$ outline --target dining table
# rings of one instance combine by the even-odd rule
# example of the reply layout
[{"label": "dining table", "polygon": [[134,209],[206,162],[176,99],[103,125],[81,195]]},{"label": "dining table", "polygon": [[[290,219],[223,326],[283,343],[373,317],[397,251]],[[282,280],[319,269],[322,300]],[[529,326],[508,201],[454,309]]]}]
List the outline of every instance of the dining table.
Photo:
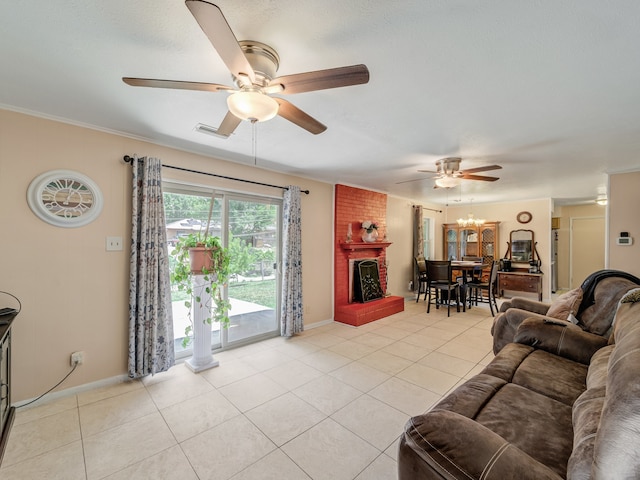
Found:
[{"label": "dining table", "polygon": [[[463,301],[466,302],[466,298],[468,289],[467,285],[468,281],[468,276],[478,269],[482,270],[486,265],[482,262],[466,260],[451,260],[452,271],[461,272],[462,282]],[[471,302],[469,302],[467,308],[471,308]]]}]

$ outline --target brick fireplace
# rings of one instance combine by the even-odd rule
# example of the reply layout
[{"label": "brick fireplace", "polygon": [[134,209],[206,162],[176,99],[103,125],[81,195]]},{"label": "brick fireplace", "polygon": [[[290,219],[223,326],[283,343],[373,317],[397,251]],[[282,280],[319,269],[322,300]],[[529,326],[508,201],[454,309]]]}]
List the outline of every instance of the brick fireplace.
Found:
[{"label": "brick fireplace", "polygon": [[[335,192],[335,237],[334,241],[335,257],[334,270],[335,274],[334,289],[335,306],[334,311],[334,320],[356,326],[368,323],[404,310],[404,298],[386,295],[386,250],[392,243],[385,240],[386,224],[386,208],[387,196],[384,194],[337,184]],[[364,259],[375,259],[378,263],[380,285],[385,297],[364,303],[352,301],[353,287],[353,262]],[[370,220],[378,223],[379,242],[366,243],[361,240],[361,221]],[[353,233],[352,242],[346,243],[347,232],[350,224]]]}]

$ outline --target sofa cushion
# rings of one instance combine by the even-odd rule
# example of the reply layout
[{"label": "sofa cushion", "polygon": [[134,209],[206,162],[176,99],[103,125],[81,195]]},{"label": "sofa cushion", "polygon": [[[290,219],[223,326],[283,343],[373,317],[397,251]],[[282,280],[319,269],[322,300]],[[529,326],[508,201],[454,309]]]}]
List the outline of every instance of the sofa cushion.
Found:
[{"label": "sofa cushion", "polygon": [[640,303],[621,303],[617,311],[614,325],[615,347],[610,357],[606,387],[607,394],[604,404],[595,443],[593,471],[594,478],[640,478],[640,455],[637,448],[640,443],[640,363]]},{"label": "sofa cushion", "polygon": [[507,382],[512,382],[531,390],[554,399],[566,405],[571,406],[575,400],[586,388],[587,366],[552,354],[542,350],[538,350],[526,345],[513,343],[507,345],[481,373],[497,377]]},{"label": "sofa cushion", "polygon": [[518,343],[533,346],[538,349],[544,350],[562,357],[588,365],[593,354],[608,343],[607,338],[584,331],[578,326],[570,322],[546,317],[531,317],[523,321],[518,328],[513,340]]},{"label": "sofa cushion", "polygon": [[572,410],[570,406],[516,384],[506,384],[497,392],[476,417],[476,421],[494,432],[538,461],[546,465],[561,476],[565,476],[568,459],[571,453],[573,441],[572,426]]},{"label": "sofa cushion", "polygon": [[[543,463],[536,460],[489,429],[475,421],[457,413],[440,409],[410,419],[400,440],[398,455],[398,478],[402,480],[429,479],[469,480],[479,479],[560,480],[565,477],[559,475]],[[540,439],[540,444],[545,444],[544,439]]]},{"label": "sofa cushion", "polygon": [[[525,478],[522,472],[518,475],[511,469],[542,464],[563,478],[573,442],[571,422],[571,407],[546,396],[490,375],[480,373],[473,377],[449,394],[428,412],[410,420],[405,431],[411,432],[408,438],[411,448],[419,450],[422,460],[428,462],[431,468],[446,470],[445,478],[474,478]],[[505,449],[515,449],[521,453],[509,453],[526,459],[520,466],[510,466],[509,455],[502,456]],[[491,477],[478,466],[476,462],[481,462],[483,468],[491,468]],[[413,478],[423,478],[418,470],[412,470]],[[438,427],[438,421],[448,421],[445,428]],[[546,478],[550,473],[543,469],[544,473],[541,478]],[[472,473],[472,465],[481,470]],[[474,448],[467,448],[471,441]],[[477,437],[477,441],[473,441],[469,437]]]},{"label": "sofa cushion", "polygon": [[586,380],[586,385],[587,389],[603,387],[606,385],[608,367],[609,359],[613,350],[616,347],[613,345],[609,345],[602,348],[593,355],[588,370]]},{"label": "sofa cushion", "polygon": [[569,315],[575,315],[577,312],[583,297],[583,290],[579,287],[560,295],[556,300],[555,299],[547,311],[546,316],[562,320],[569,320]]},{"label": "sofa cushion", "polygon": [[604,386],[593,388],[586,391],[577,399],[573,407],[572,419],[574,434],[573,450],[568,462],[567,469],[567,477],[573,480],[587,480],[591,479],[591,470],[593,459],[595,439],[603,408],[606,390]]}]

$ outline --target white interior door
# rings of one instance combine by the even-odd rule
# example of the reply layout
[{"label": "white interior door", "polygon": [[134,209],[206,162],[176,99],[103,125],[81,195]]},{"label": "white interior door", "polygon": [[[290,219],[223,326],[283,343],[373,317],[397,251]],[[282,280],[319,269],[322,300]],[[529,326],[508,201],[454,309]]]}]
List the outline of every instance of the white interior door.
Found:
[{"label": "white interior door", "polygon": [[605,221],[604,217],[585,217],[581,218],[571,218],[570,229],[570,286],[572,289],[580,286],[586,277],[595,271],[603,269],[605,264]]}]

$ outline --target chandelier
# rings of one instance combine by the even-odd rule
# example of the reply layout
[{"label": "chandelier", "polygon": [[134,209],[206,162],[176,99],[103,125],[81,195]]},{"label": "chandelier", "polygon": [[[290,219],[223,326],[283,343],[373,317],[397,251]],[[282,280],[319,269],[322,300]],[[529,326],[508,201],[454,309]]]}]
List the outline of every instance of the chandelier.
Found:
[{"label": "chandelier", "polygon": [[463,227],[476,226],[480,226],[484,224],[485,223],[485,219],[476,219],[472,213],[469,213],[467,218],[459,218],[457,219],[457,223],[458,225]]},{"label": "chandelier", "polygon": [[467,218],[457,218],[457,224],[462,227],[476,226],[477,227],[481,226],[485,223],[485,219],[476,219],[472,212],[473,199],[471,199],[471,212],[467,216]]}]

